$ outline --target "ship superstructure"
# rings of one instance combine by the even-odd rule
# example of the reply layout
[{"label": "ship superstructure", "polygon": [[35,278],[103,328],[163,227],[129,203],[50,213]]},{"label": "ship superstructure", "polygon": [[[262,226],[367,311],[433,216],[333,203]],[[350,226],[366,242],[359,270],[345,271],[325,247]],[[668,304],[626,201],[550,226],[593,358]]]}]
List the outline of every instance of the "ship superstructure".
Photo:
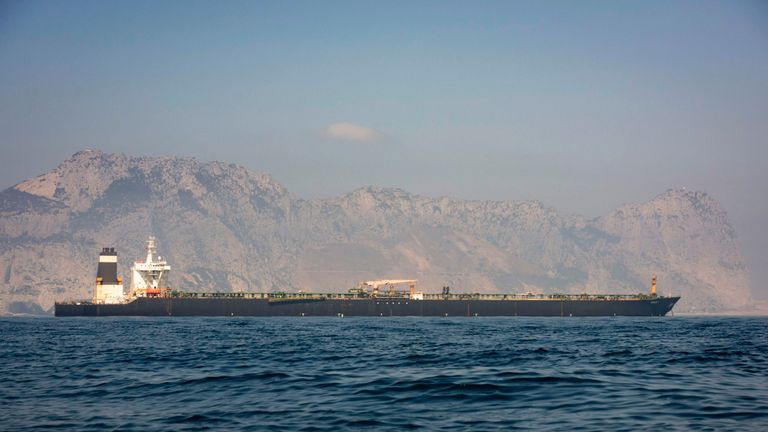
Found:
[{"label": "ship superstructure", "polygon": [[162,293],[168,289],[168,278],[171,268],[163,258],[157,254],[156,244],[156,240],[154,236],[150,236],[147,241],[147,247],[146,258],[143,260],[136,260],[131,268],[132,277],[129,298],[148,297],[159,297]]}]

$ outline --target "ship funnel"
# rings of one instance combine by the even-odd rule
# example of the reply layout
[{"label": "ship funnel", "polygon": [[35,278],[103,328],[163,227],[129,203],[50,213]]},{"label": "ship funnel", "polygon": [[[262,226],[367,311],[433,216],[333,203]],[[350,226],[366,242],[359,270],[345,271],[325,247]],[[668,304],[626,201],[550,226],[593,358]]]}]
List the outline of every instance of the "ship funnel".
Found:
[{"label": "ship funnel", "polygon": [[108,248],[103,248],[99,256],[96,283],[94,295],[94,303],[100,304],[107,303],[120,303],[124,297],[122,281],[122,277],[117,275],[117,254],[114,248],[110,247]]},{"label": "ship funnel", "polygon": [[655,274],[652,279],[652,283],[650,292],[651,296],[656,296],[657,294],[657,278]]}]

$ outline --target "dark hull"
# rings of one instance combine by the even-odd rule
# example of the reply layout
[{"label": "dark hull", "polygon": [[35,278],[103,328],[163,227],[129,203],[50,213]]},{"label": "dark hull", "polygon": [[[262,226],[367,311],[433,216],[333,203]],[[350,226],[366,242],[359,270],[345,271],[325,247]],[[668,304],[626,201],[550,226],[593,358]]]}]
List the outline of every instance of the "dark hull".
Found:
[{"label": "dark hull", "polygon": [[660,297],[651,299],[623,300],[438,300],[380,299],[342,299],[275,301],[263,299],[213,298],[140,298],[126,304],[90,304],[56,303],[55,308],[55,317],[88,316],[665,316],[672,308],[680,297]]}]

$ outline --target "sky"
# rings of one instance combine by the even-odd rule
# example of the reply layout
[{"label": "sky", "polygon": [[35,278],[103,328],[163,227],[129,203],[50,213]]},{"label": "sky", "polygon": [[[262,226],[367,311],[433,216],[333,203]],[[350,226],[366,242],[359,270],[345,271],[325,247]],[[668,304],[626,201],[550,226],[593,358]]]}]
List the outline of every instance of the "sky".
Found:
[{"label": "sky", "polygon": [[88,1],[0,1],[0,185],[2,189],[49,170],[74,153],[87,148],[137,155],[175,155],[233,162],[270,174],[298,197],[332,197],[365,185],[396,187],[424,195],[497,200],[537,199],[566,213],[597,217],[624,203],[645,201],[672,187],[706,191],[723,204],[744,248],[757,297],[768,299],[768,19],[768,3],[759,1],[310,1],[306,2]]}]

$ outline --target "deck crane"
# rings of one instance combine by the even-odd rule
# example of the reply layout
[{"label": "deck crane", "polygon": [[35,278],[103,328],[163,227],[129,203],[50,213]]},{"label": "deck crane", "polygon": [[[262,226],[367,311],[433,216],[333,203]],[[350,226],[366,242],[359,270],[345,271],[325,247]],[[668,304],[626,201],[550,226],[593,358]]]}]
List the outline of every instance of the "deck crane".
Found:
[{"label": "deck crane", "polygon": [[372,296],[378,296],[380,287],[385,286],[389,287],[389,295],[392,296],[395,294],[394,286],[400,284],[409,284],[410,297],[413,297],[417,280],[411,279],[383,279],[379,280],[362,281],[356,288],[355,291],[360,292],[367,292],[369,287],[372,291]]}]

